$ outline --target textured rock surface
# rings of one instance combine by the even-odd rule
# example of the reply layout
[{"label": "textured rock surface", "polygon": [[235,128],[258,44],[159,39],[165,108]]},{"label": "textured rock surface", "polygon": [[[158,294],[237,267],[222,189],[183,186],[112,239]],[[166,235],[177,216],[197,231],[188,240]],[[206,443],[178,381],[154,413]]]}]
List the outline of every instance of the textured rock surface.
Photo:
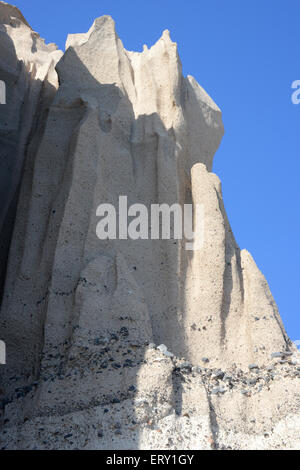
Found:
[{"label": "textured rock surface", "polygon": [[[96,20],[88,33],[68,36],[67,50],[56,66],[60,85],[48,112],[40,119],[43,130],[32,133],[26,158],[1,312],[1,337],[7,344],[7,366],[2,368],[3,447],[10,448],[247,448],[295,448],[300,445],[296,425],[299,421],[299,356],[288,339],[266,281],[248,252],[240,250],[234,239],[224,209],[219,178],[211,172],[213,158],[223,134],[221,111],[192,77],[183,78],[176,46],[166,30],[155,46],[140,53],[126,51],[116,33],[113,20],[106,16]],[[200,251],[186,251],[180,240],[99,240],[96,235],[96,209],[101,202],[113,203],[117,208],[119,195],[128,195],[128,205],[135,203],[202,204],[204,209],[204,245]],[[54,93],[56,77],[52,67],[60,53],[45,49],[45,73],[40,80],[46,79],[50,66]],[[153,349],[148,343],[165,344],[167,348]],[[31,29],[20,19],[24,32]],[[20,36],[9,35],[16,44]],[[280,352],[277,359],[270,357],[273,352]],[[11,7],[0,5],[8,13]]]},{"label": "textured rock surface", "polygon": [[54,44],[46,45],[37,33],[33,31],[17,8],[0,1],[0,80],[4,81],[6,86],[6,97],[7,105],[0,106],[0,198],[1,202],[0,213],[0,277],[3,278],[18,196],[18,190],[25,153],[30,139],[32,148],[36,142],[32,139],[33,131],[40,132],[43,127],[47,108],[52,100],[58,84],[57,75],[54,68],[62,54]]}]

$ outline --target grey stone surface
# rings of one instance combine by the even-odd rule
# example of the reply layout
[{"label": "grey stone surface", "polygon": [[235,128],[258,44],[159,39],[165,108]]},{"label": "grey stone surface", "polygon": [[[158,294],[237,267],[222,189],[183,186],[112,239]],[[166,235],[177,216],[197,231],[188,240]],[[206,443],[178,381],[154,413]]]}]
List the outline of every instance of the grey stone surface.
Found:
[{"label": "grey stone surface", "polygon": [[6,104],[0,105],[0,242],[0,284],[2,285],[5,273],[8,252],[16,210],[20,181],[27,148],[30,142],[30,148],[34,153],[36,149],[36,139],[32,139],[33,132],[37,134],[41,132],[45,123],[47,110],[52,101],[58,86],[57,74],[54,67],[62,55],[53,44],[46,45],[37,33],[33,31],[20,12],[16,7],[0,2],[0,79],[5,83],[6,95]]}]

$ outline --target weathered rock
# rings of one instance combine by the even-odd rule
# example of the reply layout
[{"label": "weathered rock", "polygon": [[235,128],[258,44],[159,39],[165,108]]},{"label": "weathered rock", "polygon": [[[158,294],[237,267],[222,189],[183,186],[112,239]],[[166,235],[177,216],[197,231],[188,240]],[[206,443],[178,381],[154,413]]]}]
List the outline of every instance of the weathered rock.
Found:
[{"label": "weathered rock", "polygon": [[[46,120],[47,108],[51,104],[58,85],[57,75],[54,67],[63,54],[54,44],[46,45],[37,33],[33,31],[18,9],[0,1],[0,79],[5,83],[6,99],[6,104],[0,105],[0,196],[1,203],[0,210],[0,281],[2,285],[5,272],[6,262],[16,209],[19,187],[26,150],[30,142],[30,148],[28,154],[35,153],[38,143],[38,139]],[[32,165],[33,161],[27,162]]]}]

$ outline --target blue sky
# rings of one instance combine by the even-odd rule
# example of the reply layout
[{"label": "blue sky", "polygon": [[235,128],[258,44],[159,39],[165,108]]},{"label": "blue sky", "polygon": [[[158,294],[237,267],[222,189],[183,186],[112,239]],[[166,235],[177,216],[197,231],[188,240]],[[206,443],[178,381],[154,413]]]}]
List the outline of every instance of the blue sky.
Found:
[{"label": "blue sky", "polygon": [[115,19],[118,33],[127,49],[141,51],[143,44],[151,46],[160,36],[164,29],[170,29],[172,39],[178,43],[184,74],[193,75],[222,109],[226,133],[215,158],[214,171],[221,177],[225,202],[231,224],[240,247],[248,249],[267,278],[289,335],[293,339],[300,339],[300,310],[298,298],[300,251],[298,246],[300,231],[299,190],[300,164],[299,159],[300,141],[299,137],[300,105],[293,105],[291,101],[291,83],[300,78],[300,25],[300,1],[266,0],[153,0],[149,2],[116,0],[52,0],[48,3],[37,0],[14,0],[14,4],[19,7],[30,24],[49,42],[55,42],[63,49],[67,33],[87,32],[95,17],[108,13]]}]

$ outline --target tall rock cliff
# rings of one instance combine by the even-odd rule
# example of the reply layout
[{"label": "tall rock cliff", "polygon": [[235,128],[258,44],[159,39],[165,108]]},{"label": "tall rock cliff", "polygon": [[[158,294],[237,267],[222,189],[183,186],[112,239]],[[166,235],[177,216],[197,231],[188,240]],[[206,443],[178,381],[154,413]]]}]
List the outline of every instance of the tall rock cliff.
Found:
[{"label": "tall rock cliff", "polygon": [[17,8],[0,1],[0,80],[5,83],[6,105],[0,105],[0,197],[1,201],[0,214],[0,283],[3,283],[8,248],[12,230],[18,196],[19,185],[26,151],[29,141],[33,147],[35,143],[33,137],[34,132],[41,132],[45,118],[46,111],[58,86],[57,75],[54,68],[63,53],[53,44],[45,45],[44,41],[31,28]]},{"label": "tall rock cliff", "polygon": [[[0,53],[1,67],[12,81],[7,106],[2,109],[0,129],[3,175],[3,217],[13,217],[12,205],[22,173],[17,212],[11,244],[0,321],[0,336],[7,344],[7,366],[1,366],[2,415],[4,426],[3,447],[10,448],[148,448],[271,447],[300,445],[294,432],[281,436],[299,417],[299,358],[286,334],[267,283],[248,252],[240,250],[234,239],[223,204],[220,181],[212,171],[213,158],[223,135],[221,111],[192,76],[183,77],[177,47],[166,30],[154,46],[139,53],[126,51],[109,16],[97,18],[88,33],[69,35],[64,56],[52,46],[45,46],[16,9],[0,1],[1,35],[10,46],[9,53]],[[98,204],[110,203],[118,207],[120,195],[128,197],[128,205],[143,204],[150,209],[151,204],[199,204],[203,209],[203,243],[197,251],[185,250],[185,240],[99,240],[96,234]],[[18,125],[8,134],[2,130],[8,108]],[[72,441],[64,439],[63,421],[72,431]],[[288,389],[289,401],[281,392]],[[7,167],[7,155],[14,155]]]}]

